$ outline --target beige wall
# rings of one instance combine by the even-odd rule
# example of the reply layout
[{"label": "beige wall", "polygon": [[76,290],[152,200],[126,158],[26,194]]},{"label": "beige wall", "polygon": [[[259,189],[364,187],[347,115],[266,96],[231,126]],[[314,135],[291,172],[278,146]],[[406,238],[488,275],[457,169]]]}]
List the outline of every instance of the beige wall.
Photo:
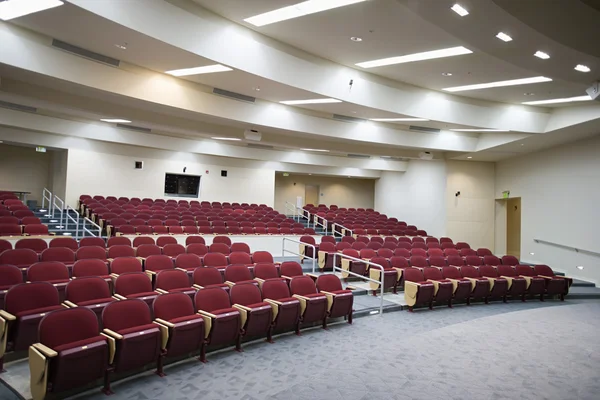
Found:
[{"label": "beige wall", "polygon": [[0,144],[0,190],[6,190],[27,191],[32,193],[26,199],[33,199],[38,201],[38,205],[41,205],[42,194],[44,187],[48,186],[49,180],[50,158],[50,153],[39,153],[32,147],[27,147],[13,146],[5,144]]},{"label": "beige wall", "polygon": [[[446,166],[447,175],[446,190],[446,235],[455,241],[463,241],[469,243],[472,248],[484,247],[494,251],[495,195],[495,163],[460,161],[447,161]],[[455,196],[457,191],[461,192],[460,196]]]},{"label": "beige wall", "polygon": [[288,214],[285,208],[285,201],[295,204],[297,196],[301,196],[304,200],[306,185],[315,185],[320,187],[320,203],[329,205],[335,204],[340,207],[369,208],[374,208],[374,180],[366,179],[343,178],[301,175],[292,175],[285,177],[280,173],[277,173],[275,179],[275,209],[280,212]]}]

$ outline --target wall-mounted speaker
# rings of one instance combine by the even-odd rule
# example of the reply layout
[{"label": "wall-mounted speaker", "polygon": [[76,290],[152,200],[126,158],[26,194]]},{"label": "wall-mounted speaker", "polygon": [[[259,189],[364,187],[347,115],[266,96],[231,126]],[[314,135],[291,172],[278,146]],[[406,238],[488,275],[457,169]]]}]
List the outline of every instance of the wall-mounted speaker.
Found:
[{"label": "wall-mounted speaker", "polygon": [[221,177],[227,177],[227,170],[221,170]]},{"label": "wall-mounted speaker", "polygon": [[135,161],[135,169],[142,169],[143,167],[143,162],[141,161]]}]

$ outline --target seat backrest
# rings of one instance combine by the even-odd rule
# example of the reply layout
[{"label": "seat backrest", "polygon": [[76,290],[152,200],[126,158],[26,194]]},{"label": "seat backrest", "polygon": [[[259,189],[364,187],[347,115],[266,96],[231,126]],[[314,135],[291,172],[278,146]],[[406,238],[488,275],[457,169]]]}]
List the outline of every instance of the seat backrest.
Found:
[{"label": "seat backrest", "polygon": [[227,257],[223,254],[221,253],[207,253],[203,258],[203,264],[208,267],[223,267],[228,265]]},{"label": "seat backrest", "polygon": [[342,285],[340,279],[336,275],[332,274],[323,274],[318,277],[316,281],[316,286],[319,292],[322,291],[332,292],[342,290]]},{"label": "seat backrest", "polygon": [[49,244],[49,248],[64,247],[69,248],[74,251],[75,251],[79,248],[79,244],[77,242],[74,238],[64,237],[58,237],[60,238],[55,238],[51,240]]},{"label": "seat backrest", "polygon": [[431,266],[439,267],[443,267],[447,265],[446,260],[444,257],[440,256],[430,256],[429,258],[429,262]]},{"label": "seat backrest", "polygon": [[551,268],[547,265],[535,265],[534,268],[535,275],[545,276],[547,277],[551,277],[555,276],[555,274]]},{"label": "seat backrest", "polygon": [[232,253],[237,252],[241,252],[245,253],[250,254],[250,248],[248,244],[247,243],[239,242],[235,242],[230,246],[230,250]]},{"label": "seat backrest", "polygon": [[106,243],[104,239],[97,237],[87,237],[81,239],[79,245],[79,247],[97,246],[104,248],[106,247]]},{"label": "seat backrest", "polygon": [[40,257],[41,261],[57,261],[65,263],[73,263],[75,260],[75,253],[72,249],[65,247],[52,247],[42,251]]},{"label": "seat backrest", "polygon": [[48,227],[47,225],[41,224],[33,224],[29,225],[25,225],[23,229],[24,234],[35,235],[47,235],[49,234]]},{"label": "seat backrest", "polygon": [[46,315],[39,323],[39,342],[50,348],[55,348],[65,344],[72,343],[98,336],[100,330],[97,316],[93,311],[85,307],[72,308],[57,310]]},{"label": "seat backrest", "polygon": [[460,255],[459,251],[454,248],[445,248],[444,251],[444,255],[448,257],[449,256],[451,256],[456,255],[456,256]]},{"label": "seat backrest", "polygon": [[225,255],[229,255],[231,251],[229,245],[228,245],[224,243],[214,243],[209,246],[209,253],[220,253]]},{"label": "seat backrest", "polygon": [[360,250],[366,248],[367,248],[367,243],[360,241],[355,241],[351,246],[352,249],[356,250]]},{"label": "seat backrest", "polygon": [[221,273],[217,268],[211,267],[199,267],[194,270],[193,275],[193,283],[204,287],[205,286],[217,284],[223,284],[223,279]]},{"label": "seat backrest", "polygon": [[184,254],[186,250],[184,246],[180,244],[176,243],[174,244],[166,244],[163,248],[163,254],[168,256],[171,257],[176,257],[181,254]]},{"label": "seat backrest", "polygon": [[412,250],[419,249],[425,250],[425,252],[428,248],[426,244],[421,242],[414,242],[414,240],[411,246]]},{"label": "seat backrest", "polygon": [[470,247],[470,245],[468,243],[464,242],[457,242],[456,244],[456,248],[460,250],[463,249],[469,249]]},{"label": "seat backrest", "polygon": [[181,317],[195,315],[193,300],[187,295],[183,293],[169,293],[167,294],[162,294],[155,299],[152,306],[154,311],[155,318],[159,318],[166,321]]},{"label": "seat backrest", "polygon": [[5,298],[5,310],[11,314],[16,315],[24,311],[32,310],[60,305],[58,289],[48,282],[32,282],[28,283],[17,284],[7,291]]},{"label": "seat backrest", "polygon": [[515,277],[519,275],[516,271],[514,266],[507,265],[499,265],[495,267],[497,268],[498,274],[501,276]]},{"label": "seat backrest", "polygon": [[404,241],[399,241],[397,244],[396,248],[409,250],[409,252],[412,248],[412,247],[411,243]]},{"label": "seat backrest", "polygon": [[128,245],[113,245],[108,248],[108,258],[114,259],[120,257],[134,257],[135,255],[135,249],[132,247]]},{"label": "seat backrest", "polygon": [[106,250],[104,247],[96,246],[85,246],[79,248],[76,252],[76,257],[78,260],[85,259],[95,259],[106,260]]},{"label": "seat backrest", "polygon": [[423,256],[420,256],[414,255],[410,257],[410,263],[411,267],[415,267],[422,268],[428,267],[429,265],[426,258]]},{"label": "seat backrest", "polygon": [[388,259],[392,257],[394,253],[391,249],[386,248],[382,248],[378,250],[377,251],[377,256],[381,257],[388,258]]},{"label": "seat backrest", "polygon": [[370,242],[370,238],[366,236],[358,236],[356,240],[353,244],[357,242],[364,243],[365,245]]},{"label": "seat backrest", "polygon": [[408,268],[404,269],[403,274],[405,281],[417,282],[421,282],[425,280],[424,279],[423,273],[420,269],[411,267],[412,268]]},{"label": "seat backrest", "polygon": [[377,250],[383,247],[383,244],[377,241],[372,241],[367,244],[367,248],[370,249]]},{"label": "seat backrest", "polygon": [[120,245],[132,246],[132,243],[130,239],[126,237],[120,236],[118,237],[110,237],[107,242],[107,247],[110,248],[111,246]]},{"label": "seat backrest", "polygon": [[400,256],[396,256],[396,255],[390,258],[390,266],[393,268],[408,268],[409,266],[408,258],[406,257]]},{"label": "seat backrest", "polygon": [[174,269],[174,264],[173,259],[166,255],[151,255],[146,258],[145,263],[145,269],[151,271],[159,271],[169,269]]},{"label": "seat backrest", "polygon": [[287,298],[291,297],[289,289],[287,284],[281,280],[272,280],[268,281],[265,281],[262,286],[262,293],[263,299],[270,299],[275,300]]},{"label": "seat backrest", "polygon": [[141,244],[143,245],[139,245],[136,249],[136,256],[138,257],[147,258],[153,256],[161,255],[162,251],[160,247],[154,244]]},{"label": "seat backrest", "polygon": [[201,243],[192,243],[186,246],[186,253],[193,254],[195,254],[201,257],[202,257],[208,253],[208,249],[206,245]]},{"label": "seat backrest", "polygon": [[493,266],[483,265],[478,267],[481,276],[484,277],[497,277],[499,276],[497,270]]},{"label": "seat backrest", "polygon": [[[197,310],[201,310],[211,312],[216,310],[230,308],[231,306],[231,302],[229,294],[224,290],[220,288],[209,288],[200,290],[195,294],[194,302]],[[253,284],[248,286],[254,286]]]},{"label": "seat backrest", "polygon": [[20,221],[19,222],[19,218],[12,216],[3,216],[1,217],[0,218],[0,224],[14,225],[18,225]]},{"label": "seat backrest", "polygon": [[301,242],[313,245],[316,245],[316,243],[315,239],[311,236],[301,236],[300,239]]},{"label": "seat backrest", "polygon": [[264,251],[257,251],[253,253],[252,258],[253,262],[258,264],[259,263],[274,263],[273,257],[270,252]]},{"label": "seat backrest", "polygon": [[458,280],[462,279],[462,276],[459,269],[457,267],[453,266],[449,266],[447,267],[442,267],[442,274],[445,279],[456,279]]},{"label": "seat backrest", "polygon": [[34,251],[30,249],[9,249],[0,253],[0,264],[9,264],[18,266],[25,265],[30,265],[34,263],[38,262],[39,258],[38,254]]},{"label": "seat backrest", "polygon": [[260,263],[255,265],[254,269],[254,273],[255,277],[261,279],[265,280],[275,278],[279,278],[279,274],[277,269],[273,263]]},{"label": "seat backrest", "polygon": [[201,236],[200,236],[191,235],[186,237],[186,246],[193,244],[199,243],[200,244],[204,244],[206,243],[204,238]]},{"label": "seat backrest", "polygon": [[477,251],[477,255],[481,256],[481,257],[489,255],[490,256],[494,254],[489,249],[485,248],[478,248]]},{"label": "seat backrest", "polygon": [[110,264],[111,272],[117,274],[121,274],[129,272],[142,272],[142,263],[138,258],[134,257],[121,257],[113,260]]},{"label": "seat backrest", "polygon": [[459,252],[460,256],[464,257],[469,256],[477,256],[477,251],[469,248],[463,248],[459,250]]},{"label": "seat backrest", "polygon": [[[465,265],[465,259],[457,255],[452,255],[454,256],[448,256],[447,259],[447,264],[450,266],[461,266]],[[479,265],[481,264],[480,260],[479,263],[474,265]],[[468,265],[472,265],[474,264],[470,264]]]},{"label": "seat backrest", "polygon": [[514,265],[519,265],[519,261],[517,257],[510,255],[504,255],[501,260],[502,264],[516,266]]},{"label": "seat backrest", "polygon": [[69,272],[67,268],[63,263],[59,262],[39,262],[30,266],[27,271],[27,280],[33,282],[42,281],[65,280],[69,280]]},{"label": "seat backrest", "polygon": [[411,256],[414,256],[427,257],[427,250],[420,248],[414,248],[410,250]]},{"label": "seat backrest", "polygon": [[4,265],[0,265],[0,289],[7,288],[23,282],[23,275],[21,271],[17,266],[11,265],[6,264]]},{"label": "seat backrest", "polygon": [[97,299],[106,299],[111,297],[110,289],[108,283],[102,278],[92,276],[88,276],[70,281],[66,286],[65,292],[66,300],[70,301],[76,304]]},{"label": "seat backrest", "polygon": [[177,268],[190,269],[200,267],[202,266],[202,259],[195,254],[188,253],[190,254],[179,254],[175,259],[175,267]]},{"label": "seat backrest", "polygon": [[119,275],[115,281],[115,289],[114,287],[115,294],[119,294],[123,296],[126,296],[137,293],[150,292],[152,291],[152,282],[145,273],[141,272],[130,272]]},{"label": "seat backrest", "polygon": [[139,247],[143,245],[154,245],[156,244],[154,238],[149,236],[139,236],[134,238],[133,243],[133,247]]},{"label": "seat backrest", "polygon": [[359,254],[359,258],[364,259],[370,259],[376,256],[377,254],[375,250],[367,248],[360,250]]},{"label": "seat backrest", "polygon": [[15,245],[15,249],[30,249],[35,251],[38,253],[40,253],[49,247],[46,241],[40,238],[28,238],[26,239],[21,239],[17,241]]},{"label": "seat backrest", "polygon": [[149,324],[152,322],[150,309],[147,303],[139,299],[128,299],[109,303],[102,312],[102,320],[104,328],[106,328],[116,332],[126,329]]},{"label": "seat backrest", "polygon": [[478,269],[472,266],[468,265],[466,266],[460,267],[461,276],[471,278],[476,278],[480,277],[480,275]]},{"label": "seat backrest", "polygon": [[328,242],[335,244],[337,242],[335,238],[333,236],[329,236],[330,235],[326,236],[322,236],[321,239],[321,243]]},{"label": "seat backrest", "polygon": [[262,297],[260,289],[256,285],[249,283],[242,284],[231,286],[230,292],[231,302],[234,304],[238,304],[247,306],[253,304],[262,302]]},{"label": "seat backrest", "polygon": [[190,287],[189,277],[186,272],[176,269],[168,269],[166,270],[162,270],[157,274],[156,279],[156,288],[159,288],[168,291],[173,289],[186,288]]},{"label": "seat backrest", "polygon": [[294,276],[290,282],[290,290],[292,294],[301,295],[305,295],[317,293],[317,290],[313,279],[307,276]]},{"label": "seat backrest", "polygon": [[428,279],[435,280],[440,280],[444,279],[442,272],[439,268],[433,267],[428,267],[423,269],[423,275],[425,280],[430,280]]},{"label": "seat backrest", "polygon": [[231,246],[231,239],[227,236],[215,236],[213,239],[213,243],[222,244],[224,244],[228,246]]},{"label": "seat backrest", "polygon": [[350,245],[356,241],[352,236],[345,236],[340,240],[343,242],[349,243]]},{"label": "seat backrest", "polygon": [[280,272],[282,276],[292,277],[304,275],[303,274],[302,266],[297,262],[293,261],[286,261],[281,264],[280,268]]},{"label": "seat backrest", "polygon": [[443,250],[436,248],[429,248],[427,251],[427,253],[429,257],[434,256],[444,257],[444,255]]},{"label": "seat backrest", "polygon": [[176,244],[178,243],[176,238],[172,236],[159,236],[156,240],[156,245],[160,246],[158,247],[163,247],[169,244]]},{"label": "seat backrest", "polygon": [[252,264],[252,259],[250,255],[250,254],[243,252],[232,252],[229,256],[229,263],[232,264],[240,264],[247,265]]},{"label": "seat backrest", "polygon": [[[79,260],[74,263],[72,273],[74,277],[99,276],[105,276],[109,274],[109,270],[108,267],[104,261],[97,259],[85,259],[83,260]],[[139,265],[139,269],[136,271],[141,271],[141,265],[137,259],[135,259]],[[120,260],[124,261],[127,259],[122,257]],[[116,273],[122,273],[118,272],[112,271]],[[115,260],[113,264],[117,261]]]},{"label": "seat backrest", "polygon": [[[518,275],[527,276],[531,277],[536,276],[536,274],[534,270],[531,266],[527,265],[516,265],[514,267],[517,274]],[[505,265],[509,265],[511,264],[507,264]]]},{"label": "seat backrest", "polygon": [[252,278],[252,275],[248,267],[244,265],[230,265],[225,268],[225,280],[232,282],[239,282],[253,279]]},{"label": "seat backrest", "polygon": [[[483,264],[487,265],[496,266],[502,264],[503,264],[498,257],[497,257],[493,255],[487,255],[483,257]],[[512,264],[505,264],[508,265],[514,265]]]}]

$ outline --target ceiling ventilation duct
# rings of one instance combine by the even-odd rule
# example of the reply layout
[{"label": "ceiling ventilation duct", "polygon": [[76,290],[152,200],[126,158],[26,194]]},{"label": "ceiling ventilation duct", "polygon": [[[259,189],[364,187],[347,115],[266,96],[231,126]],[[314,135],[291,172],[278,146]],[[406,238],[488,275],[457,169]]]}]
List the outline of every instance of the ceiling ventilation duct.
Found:
[{"label": "ceiling ventilation duct", "polygon": [[440,131],[440,129],[425,127],[413,125],[411,125],[410,127],[409,125],[409,130],[422,132],[433,133],[439,133]]},{"label": "ceiling ventilation duct", "polygon": [[221,89],[217,88],[213,88],[213,94],[214,94],[232,99],[251,103],[255,103],[256,99],[253,97]]},{"label": "ceiling ventilation duct", "polygon": [[87,50],[53,38],[52,46],[57,48],[79,56],[112,66],[119,67],[120,63],[120,60]]}]

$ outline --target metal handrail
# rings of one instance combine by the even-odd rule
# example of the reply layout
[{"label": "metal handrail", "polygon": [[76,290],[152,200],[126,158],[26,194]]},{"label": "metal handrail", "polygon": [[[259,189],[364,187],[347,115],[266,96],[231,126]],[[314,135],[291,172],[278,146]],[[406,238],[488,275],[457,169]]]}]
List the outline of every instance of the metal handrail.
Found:
[{"label": "metal handrail", "polygon": [[[327,235],[329,230],[328,225],[328,221],[323,217],[319,216],[315,214],[314,223],[314,228],[316,229],[317,224],[318,225],[323,227],[325,231],[325,235]],[[319,218],[322,219],[322,223],[318,222]]]},{"label": "metal handrail", "polygon": [[44,188],[43,191],[42,205],[42,209],[46,209],[46,203],[48,206],[48,214],[52,214],[52,192],[51,192],[46,188]]},{"label": "metal handrail", "polygon": [[287,241],[295,243],[304,245],[313,249],[312,266],[312,273],[314,274],[316,271],[316,259],[317,255],[316,246],[311,244],[284,237],[282,241],[282,257],[284,257],[285,252],[287,252],[298,256],[303,257],[303,255],[299,253],[296,253],[290,250],[286,249],[285,248],[285,242]]},{"label": "metal handrail", "polygon": [[[92,236],[96,237],[101,237],[101,227],[97,224],[88,218],[86,217],[84,217],[84,224],[82,229],[83,231],[83,235],[85,238],[85,234],[88,233]],[[98,235],[95,235],[93,232],[86,228],[86,223],[90,223],[90,224],[98,229]]]},{"label": "metal handrail", "polygon": [[[333,271],[339,270],[341,272],[349,274],[371,282],[375,282],[380,284],[380,307],[379,314],[382,315],[383,313],[383,309],[384,279],[384,267],[379,264],[374,263],[368,260],[361,259],[346,255],[342,253],[333,253]],[[360,262],[365,263],[371,267],[376,267],[381,270],[380,280],[376,280],[347,270],[337,267],[336,258],[338,256],[351,260]]]},{"label": "metal handrail", "polygon": [[[78,238],[79,234],[79,226],[80,214],[74,209],[67,205],[66,208],[65,229],[66,230],[68,230],[69,220],[71,220],[75,225],[75,237]],[[72,211],[76,214],[76,218],[72,217],[68,211]]]},{"label": "metal handrail", "polygon": [[[341,237],[345,236],[343,231],[342,230],[346,230],[345,231],[350,233],[350,236],[353,236],[353,231],[346,227],[342,225],[337,223],[333,223],[332,230],[332,234],[335,238],[337,232],[338,233],[339,233]],[[342,229],[338,232],[336,229],[336,226]]]},{"label": "metal handrail", "polygon": [[600,256],[600,252],[593,251],[579,248],[573,246],[565,245],[540,239],[532,239],[537,243],[541,243],[550,245],[574,251],[578,253],[586,253],[595,256]]},{"label": "metal handrail", "polygon": [[285,205],[286,211],[291,210],[292,212],[293,219],[297,221],[295,222],[299,222],[298,214],[297,209],[299,208],[295,205],[287,201],[286,200]]},{"label": "metal handrail", "polygon": [[59,197],[55,195],[53,196],[52,205],[52,213],[51,211],[52,218],[54,218],[56,209],[58,207],[57,202],[59,203],[60,207],[60,215],[59,224],[58,228],[62,230],[64,227],[63,223],[64,217],[64,201],[59,198]]}]

